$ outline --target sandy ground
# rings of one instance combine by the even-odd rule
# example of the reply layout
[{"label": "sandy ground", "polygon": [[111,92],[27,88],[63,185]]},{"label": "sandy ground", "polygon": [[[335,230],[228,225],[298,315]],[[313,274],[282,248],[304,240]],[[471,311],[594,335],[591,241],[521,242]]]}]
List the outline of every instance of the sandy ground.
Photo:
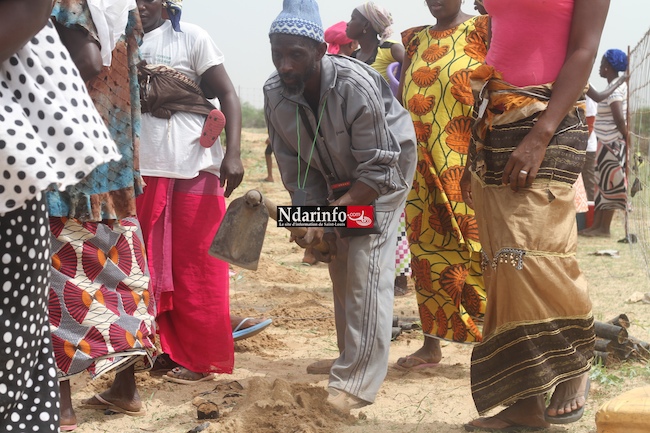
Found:
[{"label": "sandy ground", "polygon": [[[105,389],[112,380],[110,374],[91,382],[86,374],[72,380],[73,400],[79,423],[78,432],[165,432],[184,433],[206,423],[204,432],[360,433],[365,431],[450,433],[464,431],[461,425],[477,416],[470,393],[469,378],[470,346],[444,344],[443,360],[437,367],[418,371],[402,371],[393,367],[395,360],[416,350],[423,343],[420,331],[405,332],[392,343],[388,376],[374,404],[344,417],[332,412],[324,403],[327,375],[306,375],[306,366],[314,360],[337,357],[330,284],[326,265],[306,266],[301,264],[302,250],[289,241],[289,234],[270,221],[258,271],[249,271],[234,267],[231,282],[231,310],[240,315],[272,318],[275,322],[265,332],[236,344],[236,366],[234,374],[221,376],[214,381],[188,385],[171,384],[150,373],[138,374],[138,385],[146,413],[143,417],[105,414],[101,411],[79,408],[81,400]],[[650,341],[650,305],[629,304],[624,301],[635,291],[648,291],[648,281],[627,246],[614,241],[623,234],[621,222],[616,220],[617,229],[613,240],[580,240],[580,260],[590,282],[595,314],[598,320],[606,320],[620,313],[626,313],[632,320],[631,335]],[[254,187],[278,204],[287,204],[287,196],[275,170],[276,183],[261,182],[265,176],[263,132],[244,132],[243,155],[247,172],[245,180],[235,197]],[[596,432],[594,415],[600,404],[623,391],[637,386],[650,384],[650,368],[634,367],[642,374],[629,374],[627,380],[611,383],[594,381],[585,415],[581,421],[566,427],[552,427],[548,432]],[[394,314],[407,321],[417,317],[416,296],[412,293],[396,299]],[[197,405],[208,401],[216,403],[221,413],[220,419],[206,421],[197,419]],[[603,249],[618,249],[621,259],[593,256],[588,253]]]}]

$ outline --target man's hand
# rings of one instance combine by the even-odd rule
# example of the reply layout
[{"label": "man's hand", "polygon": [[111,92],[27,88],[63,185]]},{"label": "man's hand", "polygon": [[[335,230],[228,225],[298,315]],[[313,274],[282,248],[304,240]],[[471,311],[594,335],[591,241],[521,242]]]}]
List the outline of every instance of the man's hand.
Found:
[{"label": "man's hand", "polygon": [[[318,227],[309,227],[306,234],[302,237],[297,237],[292,234],[289,241],[293,241],[303,248],[313,247],[312,252],[314,253],[314,257],[320,261],[328,263],[336,256],[337,248],[336,244],[337,238],[337,234],[333,232],[324,233],[324,228]],[[328,252],[323,252],[314,247],[315,247],[323,243],[327,244],[328,248]]]},{"label": "man's hand", "polygon": [[305,235],[301,237],[298,237],[292,233],[290,240],[295,242],[303,248],[312,247],[319,244],[323,241],[324,232],[324,228],[320,227],[308,227]]},{"label": "man's hand", "polygon": [[233,191],[235,189],[239,186],[243,179],[244,173],[244,168],[240,157],[236,157],[228,156],[227,152],[220,166],[220,183],[221,187],[225,187],[225,191],[224,193],[225,197],[229,197]]}]

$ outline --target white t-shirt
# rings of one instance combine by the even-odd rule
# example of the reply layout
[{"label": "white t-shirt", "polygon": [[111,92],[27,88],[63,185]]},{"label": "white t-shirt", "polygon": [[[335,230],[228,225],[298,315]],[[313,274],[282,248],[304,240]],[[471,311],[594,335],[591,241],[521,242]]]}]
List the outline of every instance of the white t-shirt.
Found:
[{"label": "white t-shirt", "polygon": [[612,113],[611,104],[617,101],[621,103],[622,113],[625,119],[627,112],[627,83],[623,83],[606,99],[602,101],[598,104],[598,111],[594,129],[600,142],[607,144],[624,139],[617,126]]},{"label": "white t-shirt", "polygon": [[[598,105],[595,101],[587,96],[586,99],[586,117],[594,117],[597,115]],[[589,136],[586,151],[592,153],[597,151],[597,139],[596,134],[594,129]]]},{"label": "white t-shirt", "polygon": [[[143,114],[140,147],[140,170],[142,175],[171,178],[190,179],[196,177],[201,170],[220,176],[219,170],[224,154],[219,140],[210,148],[206,149],[199,144],[200,135],[206,118],[195,113],[177,112],[168,119],[157,118],[148,113]],[[197,25],[181,22],[182,33],[174,31],[170,21],[166,21],[163,25],[145,34],[140,50],[143,58],[149,64],[163,64],[169,66],[186,75],[198,84],[202,74],[212,67],[223,63],[225,57],[206,32]]]}]

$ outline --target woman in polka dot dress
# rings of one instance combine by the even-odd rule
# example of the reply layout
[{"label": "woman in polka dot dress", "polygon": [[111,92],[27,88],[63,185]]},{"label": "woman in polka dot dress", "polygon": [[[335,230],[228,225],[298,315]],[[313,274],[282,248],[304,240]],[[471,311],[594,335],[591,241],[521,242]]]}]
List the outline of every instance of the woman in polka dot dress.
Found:
[{"label": "woman in polka dot dress", "polygon": [[59,392],[51,344],[47,309],[49,280],[50,250],[48,216],[43,191],[51,187],[63,188],[76,183],[98,165],[119,158],[119,153],[87,94],[78,72],[50,22],[51,0],[3,0],[0,4],[0,165],[3,179],[0,185],[0,249],[2,298],[0,308],[0,432],[59,432]]}]

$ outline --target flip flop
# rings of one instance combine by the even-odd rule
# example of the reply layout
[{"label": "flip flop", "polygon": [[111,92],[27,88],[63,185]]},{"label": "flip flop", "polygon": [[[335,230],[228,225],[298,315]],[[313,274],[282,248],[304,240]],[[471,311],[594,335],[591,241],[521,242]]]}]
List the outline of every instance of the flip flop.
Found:
[{"label": "flip flop", "polygon": [[199,382],[206,381],[210,381],[215,378],[215,374],[211,373],[206,374],[202,372],[202,377],[193,380],[191,379],[185,379],[171,375],[170,374],[178,375],[182,374],[182,370],[191,371],[186,368],[182,367],[176,367],[168,372],[167,374],[163,376],[163,379],[172,382],[182,384],[193,384]]},{"label": "flip flop", "polygon": [[65,425],[61,424],[63,425],[60,425],[60,431],[65,432],[70,431],[74,431],[78,426],[77,424]]},{"label": "flip flop", "polygon": [[585,404],[580,408],[567,414],[552,416],[548,415],[545,410],[544,415],[546,422],[553,424],[567,424],[575,422],[579,420],[583,415],[589,391],[590,391],[590,379],[588,376],[587,380],[584,393]]},{"label": "flip flop", "polygon": [[81,408],[90,409],[103,410],[107,409],[109,405],[99,394],[96,394],[92,397],[96,400],[101,402],[99,404],[95,404],[87,403],[90,399],[82,400],[82,402],[80,406]]},{"label": "flip flop", "polygon": [[[402,358],[399,358],[395,365],[396,368],[408,371],[409,370],[416,370],[437,367],[440,363],[431,363],[421,358],[414,355],[410,355]],[[402,365],[410,360],[414,360],[418,362],[416,365],[409,367]],[[400,363],[403,359],[403,361],[400,365]]]},{"label": "flip flop", "polygon": [[101,403],[95,404],[87,403],[89,399],[82,402],[81,408],[102,410],[106,410],[111,412],[124,414],[129,416],[133,416],[137,417],[146,415],[146,411],[142,410],[138,411],[131,411],[121,407],[105,399],[99,394],[95,394],[93,398]]},{"label": "flip flop", "polygon": [[209,114],[204,124],[199,141],[200,145],[206,148],[212,147],[220,135],[224,128],[226,123],[226,119],[223,113],[219,109],[214,109]]},{"label": "flip flop", "polygon": [[233,340],[236,341],[251,337],[260,333],[272,323],[272,319],[267,319],[255,325],[241,329],[245,322],[256,319],[248,317],[243,319],[237,326],[233,332]]}]

